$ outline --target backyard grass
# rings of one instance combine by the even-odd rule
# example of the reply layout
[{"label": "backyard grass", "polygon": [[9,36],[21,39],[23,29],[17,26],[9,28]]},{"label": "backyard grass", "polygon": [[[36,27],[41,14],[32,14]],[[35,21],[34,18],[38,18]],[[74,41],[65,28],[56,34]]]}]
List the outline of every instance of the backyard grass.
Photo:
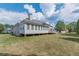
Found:
[{"label": "backyard grass", "polygon": [[78,55],[79,57],[79,35],[78,35],[74,33],[68,33],[66,34],[53,34],[39,35],[35,35],[37,36],[33,35],[33,36],[19,37],[13,36],[9,34],[0,34],[0,55],[10,55],[14,56],[15,55],[16,56],[17,55],[21,56],[19,55],[23,56],[21,55],[28,56],[41,56],[39,55],[44,56],[58,56],[56,55],[60,56],[64,55],[63,56],[65,55],[66,56],[74,55]]}]

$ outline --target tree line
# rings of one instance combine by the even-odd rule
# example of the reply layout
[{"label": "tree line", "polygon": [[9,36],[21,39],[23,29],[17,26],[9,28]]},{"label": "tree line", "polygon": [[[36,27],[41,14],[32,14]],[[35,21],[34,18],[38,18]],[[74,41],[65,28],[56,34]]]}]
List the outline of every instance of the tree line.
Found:
[{"label": "tree line", "polygon": [[[66,24],[62,21],[61,20],[57,21],[56,25],[55,26],[55,30],[59,32],[64,31],[73,32],[77,32],[75,33],[79,34],[79,18],[77,22],[73,22]],[[12,26],[14,25],[4,24],[0,24],[0,33],[2,33],[5,29],[10,28],[14,27]]]},{"label": "tree line", "polygon": [[4,33],[2,32],[8,28],[12,28],[13,26],[14,25],[4,24],[0,24],[0,33]]},{"label": "tree line", "polygon": [[73,22],[66,24],[62,21],[59,20],[56,25],[55,27],[55,31],[56,30],[59,32],[64,31],[73,32],[77,32],[75,33],[79,34],[79,19],[77,22]]}]

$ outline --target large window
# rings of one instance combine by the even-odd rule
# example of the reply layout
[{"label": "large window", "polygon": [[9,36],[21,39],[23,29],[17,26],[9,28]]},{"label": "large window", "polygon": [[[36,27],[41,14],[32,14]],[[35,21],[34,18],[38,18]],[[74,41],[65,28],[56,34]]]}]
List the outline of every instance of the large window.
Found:
[{"label": "large window", "polygon": [[42,27],[41,25],[41,29],[42,31]]},{"label": "large window", "polygon": [[45,27],[43,25],[43,30],[45,30]]},{"label": "large window", "polygon": [[41,26],[39,26],[39,30],[41,30]]},{"label": "large window", "polygon": [[31,25],[27,24],[27,30],[30,30],[30,26]]},{"label": "large window", "polygon": [[38,26],[38,30],[40,30],[40,26]]},{"label": "large window", "polygon": [[20,26],[20,30],[23,30],[24,27],[21,25]]},{"label": "large window", "polygon": [[34,30],[34,25],[31,25],[31,30]]},{"label": "large window", "polygon": [[46,30],[48,30],[48,27],[46,27]]},{"label": "large window", "polygon": [[37,25],[35,25],[35,30],[37,30]]},{"label": "large window", "polygon": [[46,27],[44,27],[44,30],[46,30]]}]

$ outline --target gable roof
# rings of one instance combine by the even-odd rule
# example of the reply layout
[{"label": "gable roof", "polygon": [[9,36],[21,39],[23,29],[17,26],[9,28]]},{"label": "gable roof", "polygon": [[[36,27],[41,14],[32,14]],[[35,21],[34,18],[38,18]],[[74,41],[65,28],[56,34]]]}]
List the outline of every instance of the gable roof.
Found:
[{"label": "gable roof", "polygon": [[50,26],[50,25],[44,22],[37,20],[32,19],[34,20],[30,20],[27,18],[22,21],[21,22],[21,23],[26,24],[30,24],[37,25],[46,26]]}]

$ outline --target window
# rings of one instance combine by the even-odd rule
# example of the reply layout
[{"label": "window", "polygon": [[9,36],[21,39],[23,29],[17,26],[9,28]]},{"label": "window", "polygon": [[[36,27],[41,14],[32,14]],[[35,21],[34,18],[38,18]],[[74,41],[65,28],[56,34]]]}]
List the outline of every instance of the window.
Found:
[{"label": "window", "polygon": [[47,31],[47,26],[46,29]]},{"label": "window", "polygon": [[48,27],[46,27],[46,30],[48,30]]},{"label": "window", "polygon": [[44,25],[43,27],[43,31],[45,29]]},{"label": "window", "polygon": [[45,25],[45,30],[47,30],[47,27]]},{"label": "window", "polygon": [[37,31],[38,29],[38,24],[37,26]]},{"label": "window", "polygon": [[41,30],[41,26],[39,26],[40,31]]},{"label": "window", "polygon": [[46,29],[45,25],[44,27],[44,31]]},{"label": "window", "polygon": [[21,25],[19,26],[20,30],[23,30],[25,28],[23,27],[25,26]]},{"label": "window", "polygon": [[38,26],[38,30],[40,30],[40,26]]},{"label": "window", "polygon": [[42,27],[41,25],[41,29],[42,31]]},{"label": "window", "polygon": [[35,30],[37,30],[37,25],[35,25]]},{"label": "window", "polygon": [[31,25],[31,30],[34,30],[34,25]]},{"label": "window", "polygon": [[30,28],[30,25],[28,23],[27,25],[27,30],[31,29]]}]

